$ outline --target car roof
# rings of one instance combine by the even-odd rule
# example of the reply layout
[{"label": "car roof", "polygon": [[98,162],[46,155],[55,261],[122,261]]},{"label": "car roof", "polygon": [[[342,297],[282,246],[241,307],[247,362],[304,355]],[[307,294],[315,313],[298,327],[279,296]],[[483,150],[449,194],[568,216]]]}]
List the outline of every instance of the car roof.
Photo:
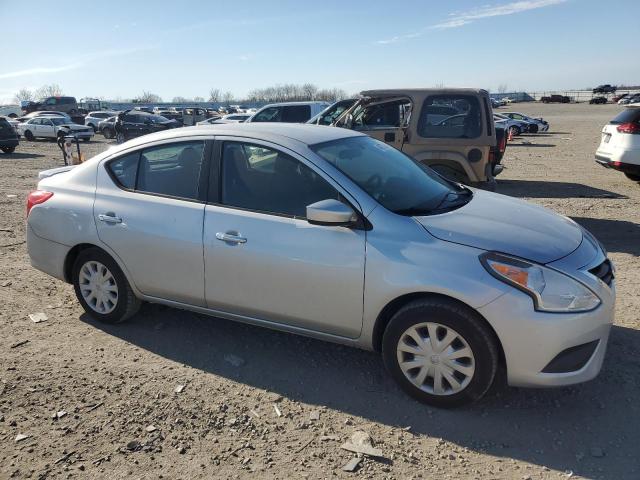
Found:
[{"label": "car roof", "polygon": [[303,124],[261,122],[257,123],[237,123],[206,125],[199,125],[167,130],[135,138],[109,150],[114,153],[133,147],[140,146],[152,142],[198,136],[229,136],[246,137],[251,139],[268,141],[285,146],[295,144],[313,145],[343,138],[365,136],[364,134],[343,128]]},{"label": "car roof", "polygon": [[483,94],[487,94],[487,91],[482,89],[468,88],[400,88],[398,89],[391,89],[369,90],[360,92],[360,95],[365,96],[398,96],[414,94],[447,94],[452,93]]},{"label": "car roof", "polygon": [[307,105],[321,105],[328,104],[331,102],[323,101],[299,101],[295,102],[280,102],[268,104],[261,108],[273,107],[276,106],[284,106]]}]

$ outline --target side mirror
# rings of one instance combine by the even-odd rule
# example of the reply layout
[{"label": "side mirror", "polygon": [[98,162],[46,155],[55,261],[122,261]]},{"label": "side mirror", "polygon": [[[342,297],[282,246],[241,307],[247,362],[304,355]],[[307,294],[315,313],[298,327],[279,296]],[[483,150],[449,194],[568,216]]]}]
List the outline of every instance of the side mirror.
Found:
[{"label": "side mirror", "polygon": [[348,206],[337,200],[333,199],[327,199],[311,204],[306,207],[306,216],[309,223],[314,225],[333,226],[351,226],[357,219],[355,212]]}]

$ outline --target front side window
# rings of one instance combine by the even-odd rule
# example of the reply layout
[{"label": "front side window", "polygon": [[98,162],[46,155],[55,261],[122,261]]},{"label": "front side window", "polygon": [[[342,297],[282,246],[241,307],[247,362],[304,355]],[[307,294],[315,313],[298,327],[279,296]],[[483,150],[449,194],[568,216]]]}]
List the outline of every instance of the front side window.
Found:
[{"label": "front side window", "polygon": [[224,205],[272,214],[306,218],[306,206],[318,201],[332,198],[339,199],[339,193],[318,174],[305,165],[288,155],[276,150],[260,146],[236,142],[225,142],[222,151],[222,201]]},{"label": "front side window", "polygon": [[54,98],[50,98],[45,101],[46,106],[47,105],[55,105],[56,103],[56,99]]},{"label": "front side window", "polygon": [[482,133],[482,114],[479,100],[475,96],[460,94],[431,95],[424,102],[418,125],[418,132],[420,136],[428,138],[454,138],[469,139],[479,137]]},{"label": "front side window", "polygon": [[203,159],[204,141],[193,141],[162,145],[130,153],[108,163],[107,167],[115,181],[122,187],[136,191],[186,199],[198,199],[201,170]]},{"label": "front side window", "polygon": [[256,114],[252,120],[252,122],[282,122],[281,118],[282,110],[280,107],[270,107],[263,110]]},{"label": "front side window", "polygon": [[408,123],[411,107],[411,102],[406,99],[401,99],[372,105],[368,105],[356,110],[353,120],[353,128],[357,130],[369,130],[379,128],[398,128]]},{"label": "front side window", "polygon": [[340,139],[312,146],[312,150],[343,173],[383,206],[396,213],[404,215],[422,215],[431,213],[446,203],[449,196],[453,199],[459,192],[454,185],[441,177],[429,168],[421,165],[400,151],[384,143],[367,136],[359,136]]}]

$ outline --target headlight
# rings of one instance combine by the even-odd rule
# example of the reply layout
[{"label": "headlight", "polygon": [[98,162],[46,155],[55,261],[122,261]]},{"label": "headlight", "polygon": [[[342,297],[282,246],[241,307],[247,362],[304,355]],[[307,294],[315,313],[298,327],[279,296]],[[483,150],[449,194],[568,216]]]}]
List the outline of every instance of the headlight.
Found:
[{"label": "headlight", "polygon": [[550,268],[522,260],[491,252],[481,255],[480,260],[487,271],[496,278],[510,285],[523,291],[531,296],[536,310],[548,312],[582,312],[592,310],[602,302],[591,290],[581,283],[566,275]]}]

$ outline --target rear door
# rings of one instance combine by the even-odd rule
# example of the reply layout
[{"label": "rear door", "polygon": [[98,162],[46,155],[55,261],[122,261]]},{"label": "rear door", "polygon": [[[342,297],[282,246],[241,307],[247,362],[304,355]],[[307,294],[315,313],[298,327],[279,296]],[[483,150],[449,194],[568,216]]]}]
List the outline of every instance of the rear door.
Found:
[{"label": "rear door", "polygon": [[94,216],[99,238],[122,262],[137,288],[145,295],[198,306],[204,306],[204,276],[202,234],[208,172],[209,142],[196,138],[164,143],[124,153],[116,158],[103,161],[98,169],[97,186],[94,207]]},{"label": "rear door", "polygon": [[306,205],[329,198],[342,199],[337,186],[321,175],[302,159],[276,145],[254,141],[250,143],[242,139],[216,137],[216,151],[221,167],[212,178],[210,203],[206,207],[204,226],[204,248],[207,306],[216,310],[275,323],[352,338],[359,336],[362,325],[366,231],[357,229],[312,225],[305,220]]}]

